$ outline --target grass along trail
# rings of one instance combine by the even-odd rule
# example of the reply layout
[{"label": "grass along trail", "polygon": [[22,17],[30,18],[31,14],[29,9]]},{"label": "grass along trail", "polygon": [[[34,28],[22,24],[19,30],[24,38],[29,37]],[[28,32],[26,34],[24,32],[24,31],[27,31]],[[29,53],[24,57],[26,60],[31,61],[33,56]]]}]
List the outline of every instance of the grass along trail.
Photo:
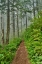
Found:
[{"label": "grass along trail", "polygon": [[29,61],[27,51],[24,44],[24,41],[22,41],[16,53],[16,55],[12,62],[12,64],[30,64]]}]

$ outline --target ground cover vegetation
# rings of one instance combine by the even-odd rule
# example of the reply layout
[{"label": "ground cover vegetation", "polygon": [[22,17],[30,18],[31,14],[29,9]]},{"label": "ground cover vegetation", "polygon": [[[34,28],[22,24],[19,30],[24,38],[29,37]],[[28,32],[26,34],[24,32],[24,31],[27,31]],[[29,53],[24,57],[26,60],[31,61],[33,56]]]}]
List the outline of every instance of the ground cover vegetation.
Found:
[{"label": "ground cover vegetation", "polygon": [[19,38],[14,38],[16,39],[12,39],[8,45],[1,46],[0,44],[0,64],[10,64],[12,61],[16,53],[16,51],[18,47],[20,44],[21,39]]},{"label": "ground cover vegetation", "polygon": [[23,37],[25,41],[25,43],[29,56],[29,57],[31,64],[42,64],[42,16],[40,14],[39,18],[35,18],[32,20],[33,22],[30,26],[30,28],[29,26],[26,32],[25,30]]}]

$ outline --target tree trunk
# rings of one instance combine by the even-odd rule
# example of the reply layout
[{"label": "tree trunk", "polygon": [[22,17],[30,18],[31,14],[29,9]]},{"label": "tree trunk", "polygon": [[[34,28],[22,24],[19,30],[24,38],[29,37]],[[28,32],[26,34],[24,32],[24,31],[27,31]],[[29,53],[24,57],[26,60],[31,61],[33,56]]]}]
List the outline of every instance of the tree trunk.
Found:
[{"label": "tree trunk", "polygon": [[18,9],[17,12],[17,34],[19,38],[19,25],[18,14]]},{"label": "tree trunk", "polygon": [[26,13],[26,31],[27,29],[27,11]]},{"label": "tree trunk", "polygon": [[2,44],[4,44],[4,21],[2,15],[2,11],[1,13],[1,25],[2,37]]},{"label": "tree trunk", "polygon": [[8,44],[9,43],[9,39],[10,27],[10,13],[9,9],[10,11],[9,6],[9,0],[8,0],[8,4],[7,15],[7,28],[6,39],[6,43]]},{"label": "tree trunk", "polygon": [[15,20],[14,15],[15,15],[13,10],[13,37],[15,37]]},{"label": "tree trunk", "polygon": [[[15,13],[13,10],[12,14],[13,16],[13,37],[15,37]],[[13,4],[14,4],[14,0],[13,0]],[[14,10],[14,6],[13,9]]]},{"label": "tree trunk", "polygon": [[38,17],[39,19],[39,6],[38,8],[39,4],[38,6],[38,0],[36,0],[36,4],[37,8]]},{"label": "tree trunk", "polygon": [[33,1],[33,12],[35,18],[35,11],[34,0]]},{"label": "tree trunk", "polygon": [[22,32],[22,16],[21,18],[21,34]]}]

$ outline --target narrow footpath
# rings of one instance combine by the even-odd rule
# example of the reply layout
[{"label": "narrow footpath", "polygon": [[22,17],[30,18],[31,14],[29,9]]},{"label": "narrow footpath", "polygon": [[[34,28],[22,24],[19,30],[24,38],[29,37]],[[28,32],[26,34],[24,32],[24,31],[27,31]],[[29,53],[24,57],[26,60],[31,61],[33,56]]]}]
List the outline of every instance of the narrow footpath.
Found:
[{"label": "narrow footpath", "polygon": [[30,64],[29,61],[27,51],[24,44],[24,41],[22,41],[16,53],[16,55],[12,62],[12,64]]}]

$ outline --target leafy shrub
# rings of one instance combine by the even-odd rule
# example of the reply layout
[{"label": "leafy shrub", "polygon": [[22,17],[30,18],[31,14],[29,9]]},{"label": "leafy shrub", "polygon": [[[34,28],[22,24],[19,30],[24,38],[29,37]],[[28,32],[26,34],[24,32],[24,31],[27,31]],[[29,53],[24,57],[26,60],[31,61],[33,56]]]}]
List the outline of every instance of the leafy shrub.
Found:
[{"label": "leafy shrub", "polygon": [[0,54],[0,64],[10,64],[11,63],[13,58],[15,55],[17,49],[20,44],[21,39],[19,38],[14,38],[16,39],[12,39],[9,43],[9,44],[2,47],[1,46],[0,44],[0,51],[1,49]]},{"label": "leafy shrub", "polygon": [[29,57],[31,64],[42,64],[42,16],[39,17],[41,18],[36,18],[34,19],[32,24],[31,24],[29,28],[28,26],[27,32],[26,30],[22,36],[26,43],[25,43],[29,56]]}]

